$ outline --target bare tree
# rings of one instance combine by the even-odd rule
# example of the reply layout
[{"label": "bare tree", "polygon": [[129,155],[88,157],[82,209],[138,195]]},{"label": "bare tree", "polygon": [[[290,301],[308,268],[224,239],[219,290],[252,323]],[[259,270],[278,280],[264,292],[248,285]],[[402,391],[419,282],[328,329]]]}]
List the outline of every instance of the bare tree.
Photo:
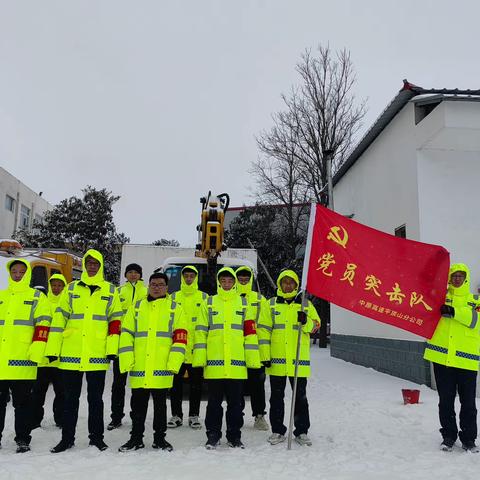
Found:
[{"label": "bare tree", "polygon": [[306,233],[306,218],[309,208],[307,204],[309,200],[308,188],[305,184],[298,160],[298,148],[296,144],[296,132],[292,127],[292,119],[287,119],[289,112],[280,112],[273,116],[275,125],[270,132],[263,132],[257,140],[258,146],[263,155],[252,165],[251,172],[256,179],[257,187],[257,200],[264,204],[274,204],[283,207],[278,210],[278,228],[285,232],[285,247],[288,251],[288,257],[292,262],[299,257],[299,249],[303,246]]},{"label": "bare tree", "polygon": [[[282,95],[286,110],[273,115],[274,127],[268,132],[263,132],[257,140],[260,150],[269,160],[273,166],[270,171],[279,177],[279,171],[290,171],[290,163],[293,163],[302,196],[310,197],[320,203],[325,203],[324,189],[327,179],[325,152],[332,151],[334,169],[338,168],[344,161],[351,148],[354,137],[361,126],[361,122],[366,112],[366,102],[362,100],[358,106],[353,91],[356,82],[356,78],[349,52],[345,49],[333,54],[329,47],[319,46],[315,56],[309,48],[302,55],[296,69],[300,76],[301,84],[293,87],[289,96]],[[259,160],[254,165],[254,169],[259,175],[259,197],[264,196],[269,190],[264,174],[268,173],[265,167],[263,174],[258,168],[266,165],[266,160]]]}]

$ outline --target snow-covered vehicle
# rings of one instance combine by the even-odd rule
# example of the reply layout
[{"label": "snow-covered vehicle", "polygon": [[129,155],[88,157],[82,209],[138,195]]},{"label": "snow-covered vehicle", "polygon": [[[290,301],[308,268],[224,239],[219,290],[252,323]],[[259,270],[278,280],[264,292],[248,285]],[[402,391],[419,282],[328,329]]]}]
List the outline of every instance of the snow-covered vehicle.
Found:
[{"label": "snow-covered vehicle", "polygon": [[60,273],[64,275],[68,282],[80,277],[82,266],[80,257],[66,250],[60,249],[23,248],[17,240],[5,239],[0,239],[0,289],[5,289],[8,285],[8,274],[6,267],[8,262],[17,258],[21,258],[29,261],[32,267],[32,272],[31,287],[42,286],[46,291],[48,288],[48,280],[54,273]]}]

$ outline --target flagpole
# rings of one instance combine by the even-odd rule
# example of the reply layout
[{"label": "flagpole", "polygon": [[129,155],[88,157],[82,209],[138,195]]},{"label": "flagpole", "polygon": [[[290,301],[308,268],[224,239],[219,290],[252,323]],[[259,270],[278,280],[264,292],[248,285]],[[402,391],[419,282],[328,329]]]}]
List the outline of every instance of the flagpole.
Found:
[{"label": "flagpole", "polygon": [[[301,323],[297,323],[298,330],[296,350],[296,354],[294,374],[294,382],[292,388],[292,393],[291,410],[290,415],[288,436],[287,447],[288,450],[291,450],[292,437],[293,433],[294,412],[296,400],[297,387],[298,375],[298,369],[300,350],[302,330],[303,325]],[[301,300],[301,311],[304,312],[305,310],[305,290],[303,290]]]},{"label": "flagpole", "polygon": [[[301,300],[301,311],[305,312],[305,297],[308,273],[308,267],[309,263],[316,212],[316,204],[312,202],[311,205],[309,223],[303,268],[301,284],[301,291],[302,295]],[[298,324],[298,329],[295,364],[294,375],[294,382],[292,388],[292,396],[287,445],[287,449],[291,451],[291,446],[293,431],[294,413],[296,398],[298,375],[298,368],[300,351],[302,328],[303,325]]]}]

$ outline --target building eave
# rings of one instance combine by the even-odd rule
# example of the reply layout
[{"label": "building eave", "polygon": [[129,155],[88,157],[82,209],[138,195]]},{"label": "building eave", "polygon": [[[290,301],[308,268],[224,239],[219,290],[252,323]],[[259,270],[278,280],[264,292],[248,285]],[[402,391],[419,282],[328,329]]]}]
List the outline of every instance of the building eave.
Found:
[{"label": "building eave", "polygon": [[[425,89],[404,80],[402,89],[398,93],[379,116],[335,174],[333,178],[333,184],[336,185],[340,180],[390,123],[403,108],[416,96],[428,94],[432,94],[437,102],[442,101],[446,99],[445,95],[449,95],[449,100],[456,98],[466,101],[479,101],[480,93],[480,89],[475,90],[445,89]],[[454,97],[458,95],[462,97]]]}]

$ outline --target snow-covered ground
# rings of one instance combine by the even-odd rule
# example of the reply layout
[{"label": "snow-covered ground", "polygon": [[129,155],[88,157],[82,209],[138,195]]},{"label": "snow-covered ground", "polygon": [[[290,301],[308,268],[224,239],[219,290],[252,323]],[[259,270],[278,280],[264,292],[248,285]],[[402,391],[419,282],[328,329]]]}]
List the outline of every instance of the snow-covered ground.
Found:
[{"label": "snow-covered ground", "polygon": [[[293,441],[292,451],[288,451],[285,444],[270,446],[266,441],[269,433],[254,430],[248,402],[243,433],[245,450],[230,450],[225,443],[215,451],[207,451],[203,446],[206,439],[204,430],[194,431],[185,426],[167,432],[167,438],[175,447],[174,453],[160,452],[152,449],[151,410],[148,416],[144,450],[126,454],[118,453],[117,448],[129,438],[129,421],[121,429],[104,434],[110,449],[101,453],[94,447],[88,447],[85,392],[83,394],[75,448],[62,454],[51,455],[48,450],[60,440],[60,431],[54,426],[51,411],[51,391],[47,399],[47,415],[42,429],[33,431],[32,451],[22,455],[14,453],[13,410],[9,403],[0,459],[0,479],[107,479],[111,480],[134,479],[206,479],[210,480],[243,479],[389,479],[458,479],[466,480],[478,478],[480,474],[480,454],[464,453],[458,445],[451,454],[437,450],[441,439],[438,430],[437,393],[422,385],[419,405],[403,405],[401,388],[419,388],[409,382],[329,357],[329,351],[312,346],[313,375],[307,389],[312,427],[309,433],[314,443],[312,447],[300,447]],[[105,398],[107,421],[109,414],[110,376],[108,376]],[[202,402],[202,419],[205,411],[205,402]]]}]

